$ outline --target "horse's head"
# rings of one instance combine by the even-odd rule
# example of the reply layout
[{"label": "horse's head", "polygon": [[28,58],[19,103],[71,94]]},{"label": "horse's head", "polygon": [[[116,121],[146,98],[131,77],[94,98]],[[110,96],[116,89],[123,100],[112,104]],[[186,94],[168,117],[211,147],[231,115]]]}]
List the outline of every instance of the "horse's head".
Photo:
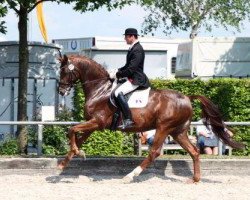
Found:
[{"label": "horse's head", "polygon": [[60,74],[60,78],[58,92],[59,90],[60,95],[65,96],[67,96],[73,86],[80,77],[79,69],[70,61],[66,55],[62,56],[64,57],[59,58],[60,63],[61,61]]}]

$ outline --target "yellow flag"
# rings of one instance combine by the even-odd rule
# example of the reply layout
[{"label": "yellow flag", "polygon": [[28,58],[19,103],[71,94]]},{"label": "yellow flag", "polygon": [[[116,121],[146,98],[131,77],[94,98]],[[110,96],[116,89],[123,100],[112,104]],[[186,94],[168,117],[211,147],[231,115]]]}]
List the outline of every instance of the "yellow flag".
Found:
[{"label": "yellow flag", "polygon": [[[43,11],[43,2],[41,2],[36,6],[37,10],[37,16],[40,30],[43,37],[46,43],[48,43],[48,39],[47,32],[44,20]],[[37,0],[38,3],[41,0]]]}]

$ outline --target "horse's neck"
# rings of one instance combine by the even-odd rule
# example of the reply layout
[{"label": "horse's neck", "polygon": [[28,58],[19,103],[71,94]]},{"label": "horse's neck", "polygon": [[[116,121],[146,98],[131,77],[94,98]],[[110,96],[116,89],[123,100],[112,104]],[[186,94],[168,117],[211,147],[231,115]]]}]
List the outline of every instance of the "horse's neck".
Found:
[{"label": "horse's neck", "polygon": [[105,94],[109,93],[110,82],[108,79],[108,74],[101,66],[91,60],[85,59],[83,60],[82,61],[82,65],[80,65],[81,77],[81,81],[83,88],[84,93],[86,100],[96,99]]},{"label": "horse's neck", "polygon": [[108,98],[110,95],[111,91],[111,87],[112,85],[110,81],[106,80],[107,81],[101,81],[98,83],[94,83],[92,87],[88,87],[85,83],[85,85],[83,85],[83,89],[86,100],[87,101],[95,102],[99,100],[104,98]]},{"label": "horse's neck", "polygon": [[93,98],[97,96],[99,94],[106,93],[106,90],[107,92],[109,85],[110,87],[110,82],[107,77],[96,77],[92,79],[88,79],[84,81],[82,81],[83,90],[84,90],[85,97],[89,98]]}]

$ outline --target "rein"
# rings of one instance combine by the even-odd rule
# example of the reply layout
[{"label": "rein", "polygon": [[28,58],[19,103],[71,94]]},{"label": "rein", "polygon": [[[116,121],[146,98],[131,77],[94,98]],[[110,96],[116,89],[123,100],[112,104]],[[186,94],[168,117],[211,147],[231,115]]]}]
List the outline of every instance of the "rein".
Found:
[{"label": "rein", "polygon": [[83,85],[93,83],[98,82],[102,80],[107,80],[111,78],[108,77],[103,77],[105,78],[95,79],[97,80],[88,81],[84,82]]},{"label": "rein", "polygon": [[[75,84],[73,80],[73,74],[76,78],[77,77],[76,73],[80,74],[80,71],[79,73],[78,68],[77,68],[72,64],[67,65],[69,66],[64,66],[66,67],[70,70],[68,74],[69,76],[69,81],[68,83],[62,82],[60,80],[59,84],[69,86],[69,88],[72,88],[74,85]],[[101,78],[94,80],[90,81],[86,81],[83,83],[81,84],[84,85],[90,84],[98,82],[102,80],[110,80],[112,82],[114,81],[109,77],[103,77],[105,78]]]},{"label": "rein", "polygon": [[[108,77],[103,77],[105,78],[100,78],[95,80],[89,81],[87,81],[81,84],[85,85],[98,82],[102,80],[110,80],[112,83],[112,80]],[[74,84],[72,80],[73,80],[72,74],[74,74],[72,71],[70,74],[70,79],[69,83],[58,82],[60,83],[58,84],[65,85],[72,87]]]}]

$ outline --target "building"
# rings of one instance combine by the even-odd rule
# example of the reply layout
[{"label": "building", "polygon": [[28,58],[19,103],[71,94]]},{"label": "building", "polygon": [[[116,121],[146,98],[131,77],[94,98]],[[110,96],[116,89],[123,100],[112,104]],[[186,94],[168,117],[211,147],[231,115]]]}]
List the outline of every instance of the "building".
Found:
[{"label": "building", "polygon": [[[29,54],[28,84],[27,98],[28,100],[27,110],[28,120],[32,121],[41,120],[40,111],[42,105],[51,105],[55,106],[55,110],[57,111],[62,98],[58,94],[57,89],[57,85],[59,73],[59,64],[57,60],[59,48],[53,44],[46,44],[38,42],[30,42],[28,46]],[[19,57],[18,49],[19,47],[19,43],[14,41],[10,41],[6,42],[0,42],[0,52],[1,50],[0,59],[0,121],[17,121],[18,85]],[[16,126],[4,125],[0,125],[0,140],[5,138],[6,135],[15,133]],[[65,100],[70,102],[70,97]]]},{"label": "building", "polygon": [[217,77],[235,77],[239,78],[246,77],[250,77],[250,37],[239,38],[241,37],[216,38],[206,37],[198,37],[193,40],[186,43],[180,44],[178,48],[176,70],[176,77],[185,78],[192,78],[199,77],[204,79],[208,78]]},{"label": "building", "polygon": [[[125,65],[127,51],[129,47],[125,42],[124,38],[120,37],[95,37],[81,38],[59,39],[54,39],[52,42],[62,47],[62,53],[67,54],[76,54],[88,56],[100,64],[108,70],[116,69],[121,67]],[[140,37],[139,40],[143,47],[145,51],[145,62],[144,69],[149,78],[153,79],[157,78],[170,79],[174,78],[175,68],[175,64],[178,46],[180,43],[189,41],[190,40],[168,39],[162,39],[150,37]]]}]

